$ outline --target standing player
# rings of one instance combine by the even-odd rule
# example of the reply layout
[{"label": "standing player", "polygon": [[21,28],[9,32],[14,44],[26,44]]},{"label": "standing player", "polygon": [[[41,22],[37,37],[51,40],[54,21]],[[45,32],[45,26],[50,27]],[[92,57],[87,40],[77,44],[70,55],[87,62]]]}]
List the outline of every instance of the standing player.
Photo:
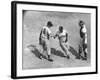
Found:
[{"label": "standing player", "polygon": [[68,35],[66,31],[66,30],[63,29],[63,26],[59,26],[59,30],[54,37],[54,38],[58,37],[60,46],[64,52],[64,56],[68,58],[69,59],[70,58],[68,48],[69,50],[68,39]]},{"label": "standing player", "polygon": [[51,21],[48,21],[46,26],[44,26],[41,30],[39,38],[39,43],[42,47],[43,49],[43,53],[46,52],[48,57],[49,62],[50,61],[53,61],[50,56],[51,55],[50,42],[51,34],[51,30],[50,29],[53,25]]},{"label": "standing player", "polygon": [[87,60],[87,32],[85,24],[82,20],[79,22],[80,30],[80,39],[79,52],[79,56],[81,56],[82,51],[84,54],[84,59]]}]

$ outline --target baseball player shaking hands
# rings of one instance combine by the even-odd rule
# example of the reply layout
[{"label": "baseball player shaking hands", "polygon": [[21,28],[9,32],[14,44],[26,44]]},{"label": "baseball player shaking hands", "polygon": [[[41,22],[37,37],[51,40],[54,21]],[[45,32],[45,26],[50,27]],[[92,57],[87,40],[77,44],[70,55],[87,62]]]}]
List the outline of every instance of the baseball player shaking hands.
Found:
[{"label": "baseball player shaking hands", "polygon": [[69,59],[70,58],[68,48],[69,50],[68,39],[68,35],[67,31],[63,29],[63,26],[59,26],[59,31],[57,31],[56,36],[55,34],[54,38],[58,37],[59,41],[59,44],[61,48],[64,52],[64,56]]},{"label": "baseball player shaking hands", "polygon": [[[52,22],[50,21],[48,21],[46,26],[44,26],[41,30],[39,38],[39,44],[41,45],[42,49],[42,53],[46,52],[47,54],[47,58],[49,61],[53,61],[50,56],[51,54],[50,41],[51,36],[52,37],[50,28],[53,26]],[[42,57],[41,55],[40,57]]]}]

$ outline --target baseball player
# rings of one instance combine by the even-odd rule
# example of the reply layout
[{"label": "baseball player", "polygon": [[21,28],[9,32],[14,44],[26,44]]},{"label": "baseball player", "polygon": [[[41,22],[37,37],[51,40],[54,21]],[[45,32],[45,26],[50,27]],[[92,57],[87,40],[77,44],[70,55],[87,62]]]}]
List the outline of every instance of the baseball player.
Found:
[{"label": "baseball player", "polygon": [[56,36],[55,34],[54,38],[58,37],[60,46],[64,52],[64,56],[68,58],[69,60],[70,58],[69,53],[68,49],[69,49],[68,39],[68,35],[66,30],[63,29],[63,26],[59,26],[59,31],[57,31]]},{"label": "baseball player", "polygon": [[49,62],[50,61],[53,61],[50,56],[51,55],[50,42],[50,38],[52,37],[50,28],[53,26],[52,22],[50,21],[48,21],[46,26],[44,26],[41,30],[39,38],[39,43],[42,47],[43,51],[43,53],[46,52],[48,57]]},{"label": "baseball player", "polygon": [[84,22],[82,20],[79,22],[80,30],[80,39],[79,52],[79,56],[81,56],[82,51],[84,53],[84,57],[86,61],[87,59],[87,30]]}]

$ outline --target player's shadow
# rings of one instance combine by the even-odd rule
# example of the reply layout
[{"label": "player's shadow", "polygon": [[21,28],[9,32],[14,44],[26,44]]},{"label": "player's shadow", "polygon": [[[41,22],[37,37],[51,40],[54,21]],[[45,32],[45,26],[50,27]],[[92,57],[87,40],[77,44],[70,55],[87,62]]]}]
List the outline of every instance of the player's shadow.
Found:
[{"label": "player's shadow", "polygon": [[32,48],[31,51],[37,58],[41,59],[40,56],[42,56],[42,58],[47,59],[47,57],[41,53],[40,52],[35,45],[28,45],[30,46],[27,46]]},{"label": "player's shadow", "polygon": [[80,58],[80,57],[76,50],[71,46],[70,46],[69,50],[72,54],[73,55],[78,59]]},{"label": "player's shadow", "polygon": [[77,53],[77,52],[71,45],[69,49],[69,50],[72,54],[73,55],[77,58],[75,59],[80,59],[80,58],[84,59],[84,57],[79,55],[79,53]]},{"label": "player's shadow", "polygon": [[[56,50],[55,48],[51,48],[51,53],[57,56],[64,57],[65,57],[63,52],[59,51],[61,50]],[[69,50],[71,54],[75,56],[77,60],[78,59],[80,58],[80,57],[76,50],[71,46],[70,46]],[[81,56],[81,58],[85,58],[83,57]]]},{"label": "player's shadow", "polygon": [[61,50],[56,50],[55,48],[51,48],[51,53],[57,56],[64,57],[65,57],[63,52],[59,51]]},{"label": "player's shadow", "polygon": [[[31,51],[37,58],[41,59],[40,56],[42,56],[42,58],[47,59],[47,57],[41,53],[35,45],[30,45],[27,47],[31,47],[32,48]],[[61,50],[56,50],[55,48],[51,48],[51,53],[57,56],[64,57],[65,57],[63,52],[59,51]],[[75,49],[71,46],[70,46],[69,50],[72,55],[73,55],[78,59],[81,57],[83,59],[85,58],[81,56],[79,56],[79,55]]]}]

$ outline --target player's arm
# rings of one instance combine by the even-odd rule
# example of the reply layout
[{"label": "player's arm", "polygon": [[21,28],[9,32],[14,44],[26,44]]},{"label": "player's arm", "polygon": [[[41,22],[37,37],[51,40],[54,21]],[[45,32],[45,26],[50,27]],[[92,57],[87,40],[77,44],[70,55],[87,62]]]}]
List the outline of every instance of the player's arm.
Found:
[{"label": "player's arm", "polygon": [[68,33],[66,33],[66,38],[65,42],[69,41],[68,40]]},{"label": "player's arm", "polygon": [[49,34],[47,31],[47,38],[49,39],[53,37],[54,37],[52,33],[50,32]]},{"label": "player's arm", "polygon": [[48,29],[47,30],[47,38],[49,39],[53,37],[53,36],[52,32]]},{"label": "player's arm", "polygon": [[54,39],[58,36],[58,32],[54,35]]},{"label": "player's arm", "polygon": [[42,30],[41,31],[39,37],[39,44],[41,44],[41,40]]},{"label": "player's arm", "polygon": [[52,33],[48,34],[51,36],[49,37],[54,37]]}]

